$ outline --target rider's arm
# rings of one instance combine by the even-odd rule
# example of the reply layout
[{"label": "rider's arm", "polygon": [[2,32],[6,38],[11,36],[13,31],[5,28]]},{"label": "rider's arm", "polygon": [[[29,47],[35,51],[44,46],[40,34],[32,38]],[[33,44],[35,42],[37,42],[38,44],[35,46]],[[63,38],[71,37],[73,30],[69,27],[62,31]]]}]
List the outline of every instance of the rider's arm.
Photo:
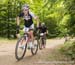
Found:
[{"label": "rider's arm", "polygon": [[48,30],[46,32],[48,35]]},{"label": "rider's arm", "polygon": [[39,25],[39,19],[36,15],[36,19],[35,19],[37,22],[37,28]]},{"label": "rider's arm", "polygon": [[20,13],[17,17],[16,20],[18,27],[20,24],[20,17],[23,17],[24,15],[24,13]]},{"label": "rider's arm", "polygon": [[48,34],[48,29],[46,27],[46,34]]},{"label": "rider's arm", "polygon": [[23,15],[22,13],[16,17],[16,25],[17,23],[16,34],[17,38],[20,38],[19,30],[20,26],[20,17],[24,16]]},{"label": "rider's arm", "polygon": [[45,30],[46,30],[45,34],[48,34],[48,30],[46,26]]},{"label": "rider's arm", "polygon": [[18,15],[16,18],[16,24],[17,24],[16,28],[17,26],[16,31],[16,37],[19,38],[20,38],[19,30],[20,20]]},{"label": "rider's arm", "polygon": [[21,25],[20,24],[20,19],[18,15],[16,19],[17,26]]},{"label": "rider's arm", "polygon": [[36,20],[37,24],[37,28],[39,25],[39,17],[34,15],[34,13],[30,12],[31,16],[35,19],[33,20]]}]

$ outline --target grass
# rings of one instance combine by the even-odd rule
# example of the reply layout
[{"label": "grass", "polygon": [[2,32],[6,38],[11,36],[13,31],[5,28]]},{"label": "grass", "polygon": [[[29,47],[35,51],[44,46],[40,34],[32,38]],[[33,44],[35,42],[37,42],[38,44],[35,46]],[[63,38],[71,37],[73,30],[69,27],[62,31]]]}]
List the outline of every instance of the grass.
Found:
[{"label": "grass", "polygon": [[69,41],[65,42],[65,44],[60,48],[60,52],[65,55],[69,57],[70,57],[71,60],[75,60],[75,41]]},{"label": "grass", "polygon": [[50,61],[69,61],[70,60],[65,54],[59,53],[61,52],[57,49],[53,49],[52,52],[51,50],[47,56],[47,59],[45,60]]},{"label": "grass", "polygon": [[5,43],[3,44],[8,43],[16,43],[17,39],[13,39],[3,38],[0,37],[0,44],[1,44]]}]

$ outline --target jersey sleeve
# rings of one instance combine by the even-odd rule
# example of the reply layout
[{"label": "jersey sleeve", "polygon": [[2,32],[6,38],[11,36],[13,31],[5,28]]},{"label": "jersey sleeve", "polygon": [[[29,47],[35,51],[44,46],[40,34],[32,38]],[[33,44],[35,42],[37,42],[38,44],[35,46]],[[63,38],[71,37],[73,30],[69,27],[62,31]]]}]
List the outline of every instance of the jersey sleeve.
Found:
[{"label": "jersey sleeve", "polygon": [[35,20],[36,18],[36,17],[33,12],[30,12],[30,14]]}]

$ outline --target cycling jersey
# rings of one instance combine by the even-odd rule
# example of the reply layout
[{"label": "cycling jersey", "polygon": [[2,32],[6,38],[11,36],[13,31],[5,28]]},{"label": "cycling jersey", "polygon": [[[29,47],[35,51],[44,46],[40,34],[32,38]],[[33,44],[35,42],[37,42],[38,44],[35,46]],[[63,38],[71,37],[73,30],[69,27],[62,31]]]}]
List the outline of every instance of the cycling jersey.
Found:
[{"label": "cycling jersey", "polygon": [[20,13],[19,16],[19,17],[23,17],[24,19],[24,23],[25,27],[29,27],[33,24],[33,20],[32,20],[34,16],[34,14],[30,12],[27,17],[26,15],[25,17],[24,13]]},{"label": "cycling jersey", "polygon": [[47,31],[47,27],[45,26],[42,27],[42,26],[39,27],[40,33],[45,33]]}]

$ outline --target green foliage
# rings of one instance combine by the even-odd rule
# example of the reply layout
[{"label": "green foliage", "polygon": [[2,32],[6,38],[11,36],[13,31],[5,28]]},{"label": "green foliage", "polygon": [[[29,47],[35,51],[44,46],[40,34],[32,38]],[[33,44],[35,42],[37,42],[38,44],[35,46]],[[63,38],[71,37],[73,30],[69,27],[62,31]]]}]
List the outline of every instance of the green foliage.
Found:
[{"label": "green foliage", "polygon": [[59,32],[58,33],[58,28],[56,22],[53,18],[49,18],[46,20],[43,21],[45,22],[48,29],[49,35],[48,33],[48,37],[56,37],[57,36]]},{"label": "green foliage", "polygon": [[75,59],[75,41],[71,42],[73,41],[67,41],[69,42],[65,42],[65,44],[61,47],[60,51],[64,54],[68,56],[73,60]]},{"label": "green foliage", "polygon": [[[21,12],[21,8],[23,4],[28,3],[30,6],[30,10],[36,14],[38,16],[39,16],[41,22],[45,22],[48,28],[50,36],[49,34],[49,37],[55,37],[59,35],[59,36],[63,36],[67,34],[71,35],[75,35],[75,6],[74,8],[75,4],[75,0],[0,0],[0,36],[4,36],[2,35],[6,36],[4,35],[9,36],[13,34],[14,36],[16,32],[16,22],[15,20],[17,15]],[[23,25],[22,23],[21,26]]]}]

